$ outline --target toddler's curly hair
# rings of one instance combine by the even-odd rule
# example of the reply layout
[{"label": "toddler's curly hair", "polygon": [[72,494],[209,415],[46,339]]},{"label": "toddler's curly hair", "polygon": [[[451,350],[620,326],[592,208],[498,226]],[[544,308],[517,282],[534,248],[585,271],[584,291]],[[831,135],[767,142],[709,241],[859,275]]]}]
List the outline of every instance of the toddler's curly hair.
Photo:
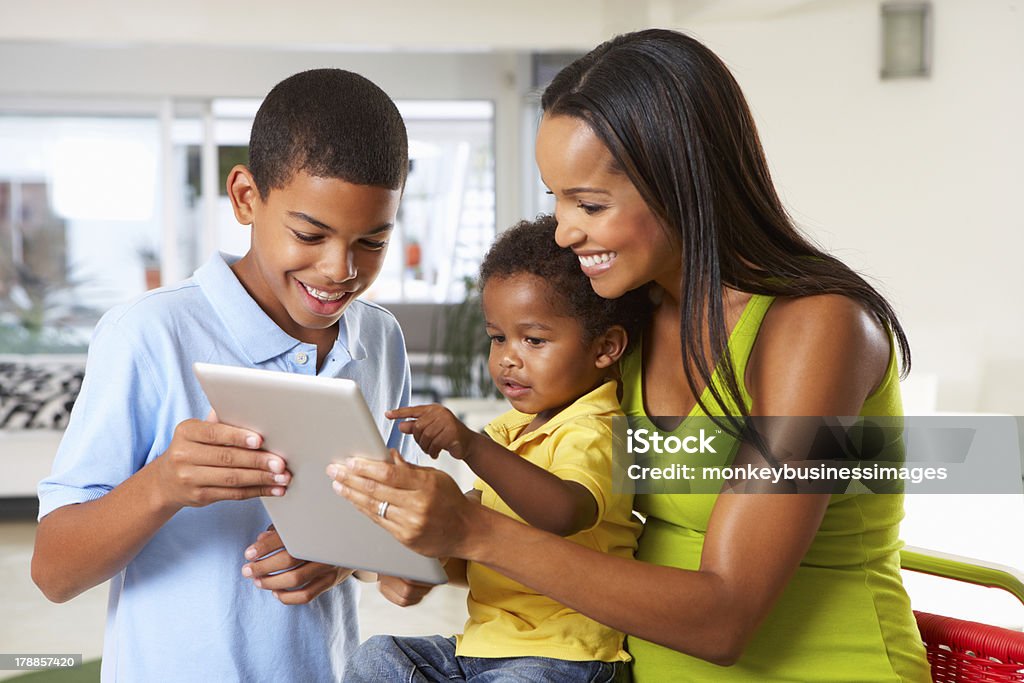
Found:
[{"label": "toddler's curly hair", "polygon": [[534,221],[524,220],[500,234],[485,256],[481,265],[478,286],[482,293],[489,280],[525,274],[537,276],[546,282],[551,305],[579,321],[588,343],[613,326],[621,325],[626,331],[631,345],[651,317],[653,306],[647,286],[631,291],[616,299],[605,299],[595,293],[588,278],[581,269],[578,257],[569,249],[560,247],[555,241],[556,219],[550,215],[540,215]]}]

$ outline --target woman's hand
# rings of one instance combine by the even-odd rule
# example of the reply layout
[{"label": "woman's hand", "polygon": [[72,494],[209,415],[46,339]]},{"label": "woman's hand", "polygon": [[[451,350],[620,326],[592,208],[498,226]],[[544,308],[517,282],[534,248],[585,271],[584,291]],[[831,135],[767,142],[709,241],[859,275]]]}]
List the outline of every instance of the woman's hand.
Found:
[{"label": "woman's hand", "polygon": [[331,565],[297,559],[290,555],[284,546],[275,528],[271,526],[267,531],[261,533],[250,547],[246,549],[244,556],[249,562],[242,567],[242,575],[253,580],[257,588],[271,591],[280,602],[287,605],[307,604],[320,595],[340,583],[352,574],[352,570]]},{"label": "woman's hand", "polygon": [[[343,464],[328,466],[327,472],[335,481],[333,485],[336,492],[350,501],[363,513],[412,550],[430,557],[463,557],[473,519],[484,509],[465,497],[453,479],[439,470],[407,464],[396,451],[391,449],[392,463],[351,458]],[[383,503],[388,503],[382,517],[380,513]]]}]

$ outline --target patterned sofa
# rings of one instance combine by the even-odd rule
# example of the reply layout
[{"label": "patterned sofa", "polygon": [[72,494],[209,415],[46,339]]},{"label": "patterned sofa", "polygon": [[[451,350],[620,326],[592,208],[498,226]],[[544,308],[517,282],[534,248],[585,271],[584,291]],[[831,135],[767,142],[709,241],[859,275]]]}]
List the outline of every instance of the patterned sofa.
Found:
[{"label": "patterned sofa", "polygon": [[37,482],[47,475],[84,375],[85,356],[25,355],[0,355],[0,471],[6,476],[0,477],[0,498],[35,498]]}]

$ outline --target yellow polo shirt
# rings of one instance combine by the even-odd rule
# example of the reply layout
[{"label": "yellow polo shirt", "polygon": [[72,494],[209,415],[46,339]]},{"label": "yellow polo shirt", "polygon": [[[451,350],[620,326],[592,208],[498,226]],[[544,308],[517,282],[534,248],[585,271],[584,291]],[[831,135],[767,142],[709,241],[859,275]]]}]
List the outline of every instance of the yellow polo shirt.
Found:
[{"label": "yellow polo shirt", "polygon": [[[602,552],[632,558],[641,526],[632,517],[632,496],[612,493],[612,417],[622,414],[616,394],[616,382],[610,381],[582,397],[538,429],[528,433],[522,433],[535,416],[511,410],[488,425],[484,430],[494,441],[561,478],[581,484],[594,496],[598,509],[597,521],[593,527],[567,538],[574,542]],[[473,562],[468,564],[469,615],[464,634],[458,637],[456,655],[487,658],[535,656],[574,661],[629,661],[629,655],[623,648],[623,634],[607,627],[484,566]],[[482,479],[475,484],[482,493],[483,505],[522,521]],[[552,566],[551,572],[574,572],[582,582],[586,580],[586,567]]]}]

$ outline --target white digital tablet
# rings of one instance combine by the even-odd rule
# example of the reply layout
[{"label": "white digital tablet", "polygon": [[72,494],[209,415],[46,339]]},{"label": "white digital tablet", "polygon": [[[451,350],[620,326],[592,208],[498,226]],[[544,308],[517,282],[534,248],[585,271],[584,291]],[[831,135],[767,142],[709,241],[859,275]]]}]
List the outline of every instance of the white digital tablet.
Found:
[{"label": "white digital tablet", "polygon": [[387,532],[334,492],[325,467],[354,456],[383,460],[389,455],[378,427],[355,381],[203,363],[194,363],[194,371],[220,422],[252,430],[264,436],[264,449],[283,457],[293,477],[284,496],[261,498],[287,550],[297,558],[375,572],[435,584],[447,582],[444,570],[436,559],[424,557],[403,546]]}]

